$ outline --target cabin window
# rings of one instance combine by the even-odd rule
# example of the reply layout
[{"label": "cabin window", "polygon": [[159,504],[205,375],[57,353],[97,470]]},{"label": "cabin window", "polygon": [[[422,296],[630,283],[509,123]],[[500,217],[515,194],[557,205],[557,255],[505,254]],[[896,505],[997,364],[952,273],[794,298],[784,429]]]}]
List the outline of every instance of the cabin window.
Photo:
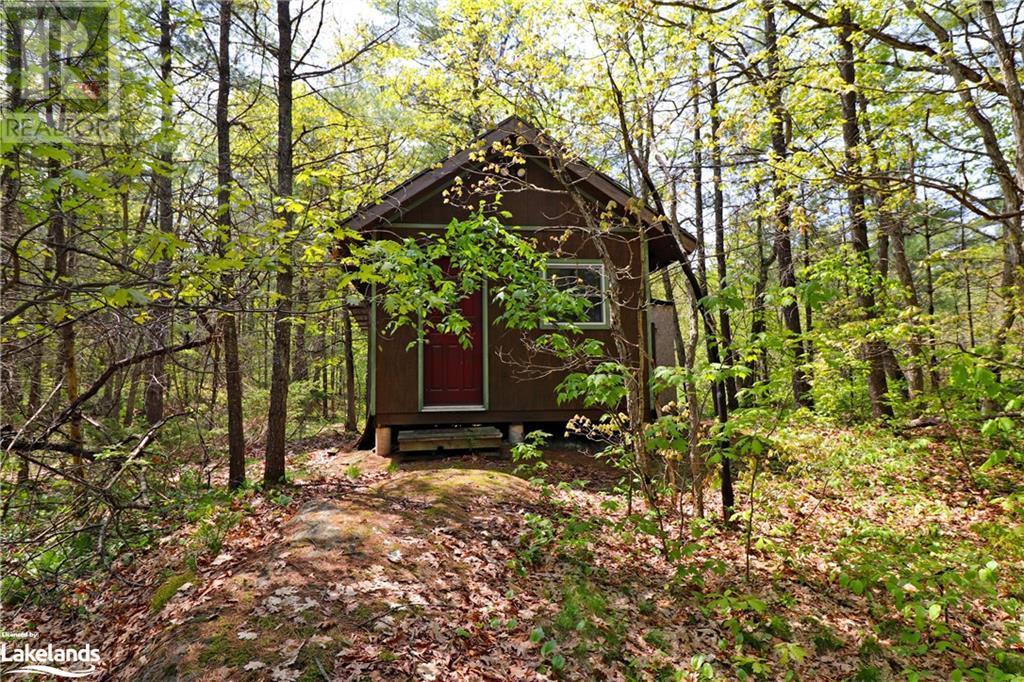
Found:
[{"label": "cabin window", "polygon": [[598,262],[550,261],[547,265],[547,277],[559,290],[567,291],[590,302],[584,320],[564,320],[584,327],[603,327],[607,325],[607,316],[606,295],[607,281],[603,263]]}]

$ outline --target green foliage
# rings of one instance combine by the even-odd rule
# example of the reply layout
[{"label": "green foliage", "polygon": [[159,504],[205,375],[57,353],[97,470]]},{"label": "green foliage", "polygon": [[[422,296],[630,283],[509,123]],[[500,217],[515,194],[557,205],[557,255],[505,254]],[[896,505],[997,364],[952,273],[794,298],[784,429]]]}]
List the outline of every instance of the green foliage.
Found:
[{"label": "green foliage", "polygon": [[547,469],[548,465],[543,459],[543,448],[551,434],[538,430],[527,433],[522,442],[514,445],[511,450],[512,460],[515,465],[515,473],[523,475],[537,476]]},{"label": "green foliage", "polygon": [[[387,316],[389,329],[410,327],[418,330],[419,339],[429,328],[456,335],[464,348],[470,345],[469,324],[462,313],[458,302],[488,286],[491,298],[502,311],[492,322],[514,329],[528,330],[559,324],[561,320],[584,319],[587,302],[554,286],[545,276],[546,255],[531,240],[502,225],[498,217],[486,215],[482,205],[479,210],[466,220],[452,219],[441,233],[400,240],[380,240],[352,246],[353,281],[376,286],[380,310]],[[501,212],[501,219],[512,218],[507,212]]]},{"label": "green foliage", "polygon": [[205,503],[201,502],[189,515],[195,526],[191,534],[185,541],[185,559],[188,566],[194,571],[202,559],[211,558],[220,553],[225,536],[240,523],[243,517],[243,511],[230,510],[211,502],[222,495],[214,494],[207,497]]},{"label": "green foliage", "polygon": [[609,410],[615,409],[625,398],[627,393],[628,368],[618,362],[603,362],[587,373],[571,373],[558,385],[557,398],[560,404],[580,399],[585,407],[599,407]]}]

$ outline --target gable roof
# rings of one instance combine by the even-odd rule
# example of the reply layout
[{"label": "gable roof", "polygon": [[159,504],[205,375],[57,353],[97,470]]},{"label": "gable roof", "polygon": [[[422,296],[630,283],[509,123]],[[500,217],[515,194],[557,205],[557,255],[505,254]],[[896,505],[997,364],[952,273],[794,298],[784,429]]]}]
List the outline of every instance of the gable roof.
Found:
[{"label": "gable roof", "polygon": [[[525,139],[526,144],[539,148],[541,144],[551,147],[564,148],[560,143],[547,137],[535,126],[514,115],[505,119],[465,148],[437,165],[420,172],[386,193],[377,203],[359,209],[344,222],[347,227],[357,230],[362,230],[381,220],[394,222],[414,206],[422,196],[453,179],[463,169],[471,163],[472,155],[480,150],[490,148],[495,142],[503,142],[512,137]],[[595,195],[613,201],[624,208],[637,205],[638,200],[618,182],[584,161],[565,161],[565,168],[587,186],[588,190]],[[656,214],[644,206],[636,212],[648,226],[656,231],[655,241],[670,242],[678,257],[670,257],[664,252],[670,247],[667,243],[659,245],[663,261],[677,260],[679,255],[676,241]],[[682,231],[686,251],[693,251],[697,242],[688,232]]]}]

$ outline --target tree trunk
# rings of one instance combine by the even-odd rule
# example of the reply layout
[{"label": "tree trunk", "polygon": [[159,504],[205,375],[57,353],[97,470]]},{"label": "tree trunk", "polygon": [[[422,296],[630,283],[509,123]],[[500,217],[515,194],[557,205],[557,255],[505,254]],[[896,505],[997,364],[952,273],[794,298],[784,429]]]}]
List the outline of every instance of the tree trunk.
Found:
[{"label": "tree trunk", "polygon": [[[282,231],[286,244],[281,244],[276,285],[277,303],[274,319],[274,336],[264,475],[264,482],[269,485],[281,484],[285,478],[285,448],[289,378],[293,275],[291,233],[294,221],[292,212],[281,205],[279,209],[286,225]],[[282,203],[293,194],[292,126],[292,47],[290,3],[286,0],[277,0],[277,24],[279,36],[277,55],[278,93],[277,198]]]},{"label": "tree trunk", "polygon": [[[165,234],[173,233],[172,192],[172,153],[173,143],[171,136],[173,132],[172,109],[173,104],[171,19],[170,14],[170,0],[161,0],[159,14],[159,44],[161,84],[160,151],[155,181],[158,207],[158,229]],[[152,425],[163,419],[165,390],[167,379],[165,354],[159,354],[150,362],[145,395],[145,411],[148,423]],[[169,314],[159,312],[154,322],[153,348],[165,347],[168,342]],[[158,285],[162,285],[168,269],[167,260],[162,260],[157,266],[156,278]]]},{"label": "tree trunk", "polygon": [[355,377],[353,339],[351,316],[348,306],[342,308],[344,355],[346,390],[346,411],[345,428],[347,432],[354,432],[356,428],[357,417],[356,410]]},{"label": "tree trunk", "polygon": [[[47,160],[47,176],[54,186],[49,227],[49,241],[54,253],[53,287],[60,292],[57,300],[68,314],[68,318],[58,321],[57,335],[58,339],[56,368],[63,383],[68,403],[73,404],[79,397],[79,383],[76,352],[76,327],[74,321],[74,313],[70,309],[70,290],[68,284],[71,280],[71,264],[68,246],[68,229],[70,216],[66,215],[60,183],[60,165],[54,157]],[[61,43],[61,25],[57,22],[49,22],[50,37],[47,59],[49,92],[56,93],[61,91],[60,55],[56,49]],[[83,443],[81,412],[76,410],[70,419],[68,437],[71,445],[80,449]],[[63,126],[63,113],[56,117],[53,97],[47,99],[45,111],[48,126],[55,129]],[[81,455],[75,454],[71,459],[76,470],[82,466]]]},{"label": "tree trunk", "polygon": [[704,492],[703,487],[705,464],[702,451],[703,447],[703,437],[701,423],[701,409],[697,394],[696,380],[693,373],[699,336],[699,324],[698,320],[701,316],[695,290],[691,288],[690,303],[690,318],[688,344],[682,360],[687,371],[685,386],[689,431],[688,444],[689,448],[688,457],[692,482],[691,489],[694,502],[695,514],[702,519],[705,515]]},{"label": "tree trunk", "polygon": [[126,403],[123,424],[125,428],[131,427],[134,421],[138,396],[138,387],[141,377],[144,363],[140,363],[132,367],[129,376],[129,388]]},{"label": "tree trunk", "polygon": [[[714,226],[716,241],[716,250],[715,254],[720,292],[727,287],[727,275],[724,245],[724,199],[722,187],[722,170],[717,73],[713,48],[709,47],[709,68],[710,114],[712,149]],[[723,519],[728,523],[731,519],[734,501],[731,460],[728,450],[728,443],[722,443],[721,472],[721,494],[723,506]],[[730,366],[735,365],[735,352],[732,346],[731,322],[728,309],[723,306],[719,311],[719,324],[718,351],[724,355],[725,362]],[[729,411],[737,409],[735,377],[729,376],[718,382],[720,386],[720,417],[723,423],[727,420]]]},{"label": "tree trunk", "polygon": [[[705,332],[705,343],[708,362],[713,365],[721,364],[721,343],[712,313],[707,309],[706,298],[708,294],[706,270],[706,250],[704,242],[701,124],[699,106],[699,97],[694,97],[694,163],[695,169],[694,176],[696,248],[697,273],[694,273],[686,262],[682,263],[692,295],[697,302],[698,309]],[[723,517],[727,522],[731,517],[734,504],[731,471],[727,457],[722,456],[721,492],[723,508]],[[715,413],[719,423],[724,425],[728,421],[729,409],[729,402],[724,381],[718,380],[712,383],[711,389]],[[695,85],[699,85],[699,81],[695,81]]]},{"label": "tree trunk", "polygon": [[[5,164],[0,171],[0,222],[3,226],[2,234],[5,239],[5,250],[9,249],[11,264],[5,263],[5,280],[3,284],[3,293],[7,293],[8,288],[19,285],[21,270],[21,260],[15,245],[6,243],[6,236],[15,232],[15,226],[20,223],[18,205],[21,184],[18,145],[10,144],[3,154]],[[20,28],[13,17],[4,17],[6,67],[7,71],[7,100],[4,105],[11,113],[20,113],[22,108],[21,70],[22,60],[22,36]]]},{"label": "tree trunk", "polygon": [[[718,280],[718,289],[721,293],[728,287],[727,266],[725,250],[725,235],[724,202],[720,129],[721,125],[718,96],[718,83],[714,51],[709,48],[709,79],[711,142],[711,156],[713,176],[713,202],[715,245],[715,257]],[[725,305],[719,307],[719,323],[720,339],[726,362],[731,367],[737,363],[733,342],[730,311]],[[737,389],[735,377],[729,375],[725,380],[726,401],[730,410],[738,409],[736,397]],[[723,460],[723,476],[728,467]]]},{"label": "tree trunk", "polygon": [[[328,357],[329,353],[328,346],[328,332],[333,322],[335,313],[332,308],[327,314],[327,318],[321,325],[318,343],[318,377],[320,384],[321,417],[325,422],[329,417],[329,395],[328,372],[329,366]],[[326,284],[321,292],[322,298],[326,293]]]},{"label": "tree trunk", "polygon": [[[43,344],[39,344],[32,352],[31,367],[29,374],[29,384],[27,402],[27,414],[30,419],[38,412],[42,404],[42,367],[44,355],[44,349]],[[20,462],[17,477],[18,483],[25,483],[29,480],[30,470],[28,460],[23,458]]]},{"label": "tree trunk", "polygon": [[[13,293],[20,285],[20,258],[15,241],[8,241],[8,235],[16,234],[21,225],[18,197],[20,190],[19,153],[17,145],[9,144],[3,154],[4,163],[0,173],[0,236],[3,240],[3,248],[11,261],[4,263],[4,279],[0,293],[0,308],[7,311],[7,296]],[[21,109],[21,32],[12,19],[4,21],[6,57],[8,96],[5,104],[12,112],[19,113]],[[0,420],[5,420],[7,425],[11,426],[20,402],[20,384],[15,363],[11,359],[12,344],[0,338],[0,390],[4,391],[0,403]],[[27,460],[21,459],[22,464],[27,466]]]},{"label": "tree trunk", "polygon": [[[963,284],[966,296],[967,315],[970,349],[973,351],[976,345],[974,321],[974,316],[970,270],[966,256],[962,255],[963,261]],[[963,255],[966,251],[966,229],[964,211],[961,203],[960,212],[960,250]]]},{"label": "tree trunk", "polygon": [[[931,230],[930,221],[926,215],[924,226],[926,279],[927,311],[930,319],[934,319],[935,313],[933,273],[930,258],[932,252],[931,245]],[[933,390],[939,390],[941,381],[937,364],[935,341],[934,337],[929,337],[928,342],[928,360],[930,381]]]},{"label": "tree trunk", "polygon": [[[897,277],[906,293],[905,304],[916,310],[920,310],[920,304],[910,265],[905,252],[905,237],[902,222],[897,219],[890,223],[890,235],[892,260]],[[911,357],[908,382],[912,396],[918,396],[924,392],[923,351],[919,336],[916,332],[912,332],[908,343]]]},{"label": "tree trunk", "polygon": [[[841,93],[847,198],[850,214],[852,246],[857,256],[856,265],[865,272],[871,272],[870,247],[865,209],[865,192],[861,170],[860,129],[857,103],[855,53],[851,38],[851,21],[849,8],[843,7],[839,39],[842,52],[839,64],[840,75],[846,87]],[[873,414],[877,418],[893,417],[893,411],[888,399],[888,388],[884,360],[884,345],[876,340],[868,340],[863,347],[863,352],[869,368],[868,377],[868,390]],[[870,285],[857,285],[857,301],[865,319],[872,320],[876,316],[874,295]]]},{"label": "tree trunk", "polygon": [[296,381],[302,381],[308,378],[308,355],[306,345],[306,322],[308,318],[308,291],[306,279],[302,278],[299,283],[295,304],[296,313],[299,317],[298,322],[295,326],[294,345],[292,353],[292,371],[291,380]]},{"label": "tree trunk", "polygon": [[[694,201],[694,234],[696,243],[697,263],[697,277],[703,291],[707,291],[706,252],[704,232],[703,175],[703,148],[701,128],[700,96],[693,96],[694,137],[693,142],[693,163],[694,177],[693,181]],[[701,87],[696,65],[694,71],[694,92],[699,94]]]},{"label": "tree trunk", "polygon": [[[751,312],[750,343],[754,353],[753,369],[744,385],[749,387],[758,381],[766,380],[768,376],[767,355],[764,344],[763,335],[768,331],[765,317],[766,299],[766,293],[770,264],[764,253],[764,230],[763,221],[760,213],[755,217],[756,227],[758,272],[754,285]],[[761,200],[760,185],[755,185],[755,203],[760,206]]]},{"label": "tree trunk", "polygon": [[[810,233],[810,227],[808,226],[802,232],[802,238],[803,264],[805,269],[809,269],[811,265],[810,252],[811,254]],[[804,309],[804,329],[809,336],[814,328],[813,307],[810,302],[806,302]],[[812,342],[808,341],[804,346],[805,360],[809,362],[814,359],[814,347]]]},{"label": "tree trunk", "polygon": [[[213,413],[216,408],[218,396],[220,389],[220,381],[221,367],[220,352],[221,344],[220,339],[215,337],[211,344],[208,352],[212,356],[211,383],[208,411],[210,415],[209,423],[212,425],[212,419]],[[205,382],[201,379],[200,390]]]},{"label": "tree trunk", "polygon": [[[238,346],[238,324],[234,273],[229,271],[222,276],[223,301],[231,304],[232,310],[223,312],[219,319],[224,351],[224,366],[229,442],[229,468],[228,481],[230,489],[237,489],[245,483],[245,451],[244,418],[242,403],[242,378]],[[232,14],[232,0],[220,0],[218,17],[219,29],[219,41],[217,62],[218,82],[216,113],[218,176],[218,222],[220,230],[219,244],[231,244],[233,229],[231,207],[232,172],[229,109],[231,83],[230,54]]]},{"label": "tree trunk", "polygon": [[[768,78],[767,87],[767,98],[771,113],[771,134],[772,156],[776,163],[784,162],[788,156],[788,144],[785,131],[785,123],[788,115],[784,107],[782,97],[782,83],[774,6],[774,0],[764,0],[764,29],[766,42]],[[782,175],[772,164],[770,172],[775,218],[774,250],[779,272],[780,287],[792,290],[796,287],[796,278],[792,252],[791,229],[792,225],[791,198]],[[794,400],[797,405],[812,407],[809,382],[803,367],[806,361],[806,348],[802,336],[799,307],[795,297],[782,305],[782,318],[789,337],[788,344],[793,354],[794,367],[791,381]]]}]

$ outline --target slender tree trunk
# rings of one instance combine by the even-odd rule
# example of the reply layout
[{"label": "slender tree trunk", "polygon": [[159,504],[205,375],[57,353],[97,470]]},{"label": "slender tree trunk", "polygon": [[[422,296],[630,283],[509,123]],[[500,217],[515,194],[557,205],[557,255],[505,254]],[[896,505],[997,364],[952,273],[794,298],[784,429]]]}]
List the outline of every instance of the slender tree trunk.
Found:
[{"label": "slender tree trunk", "polygon": [[[802,237],[803,264],[805,269],[809,269],[811,265],[811,241],[810,230],[809,227],[803,230]],[[814,328],[813,307],[810,302],[806,302],[804,310],[804,329],[809,336]],[[804,347],[806,361],[811,361],[814,356],[814,347],[812,342],[808,341]]]},{"label": "slender tree trunk", "polygon": [[[970,349],[973,351],[976,345],[971,280],[969,264],[965,255],[962,255],[963,261],[963,284],[966,296],[967,315]],[[960,246],[961,254],[966,254],[966,229],[964,211],[962,203],[960,209]]]},{"label": "slender tree trunk", "polygon": [[[704,241],[702,152],[701,129],[699,98],[695,96],[694,101],[694,220],[695,224],[697,272],[693,272],[688,263],[682,262],[683,270],[691,290],[691,294],[695,299],[705,333],[705,343],[708,362],[715,366],[722,361],[720,340],[712,314],[706,307],[706,298],[708,294],[707,281],[706,250]],[[734,505],[734,496],[732,485],[731,468],[726,457],[722,457],[722,478],[721,491],[723,507],[723,518],[728,521],[731,517]],[[720,425],[728,422],[729,406],[725,381],[713,381],[711,388],[715,413]],[[699,80],[695,78],[696,91],[699,91]],[[695,432],[690,439],[698,437]]]},{"label": "slender tree trunk", "polygon": [[[330,368],[329,377],[330,387],[329,391],[330,399],[330,411],[332,415],[337,415],[339,407],[338,405],[340,392],[339,388],[340,382],[339,378],[342,372],[340,363],[336,362],[332,362]],[[341,336],[338,315],[332,315],[331,324],[331,337],[330,354],[333,357],[338,346],[338,340]],[[367,379],[369,382],[369,372],[367,372]]]},{"label": "slender tree trunk", "polygon": [[[8,297],[18,289],[20,284],[21,264],[16,243],[8,237],[17,233],[21,224],[19,207],[20,179],[19,154],[17,145],[9,144],[3,154],[4,163],[0,173],[0,233],[5,253],[9,254],[10,262],[5,262],[3,283],[0,287],[0,309],[7,310]],[[6,65],[9,76],[7,84],[8,96],[5,106],[12,112],[21,113],[21,68],[22,52],[20,31],[13,18],[4,16]],[[15,363],[11,359],[12,344],[7,339],[0,339],[0,388],[4,395],[0,399],[0,419],[11,425],[20,402],[20,381]],[[27,460],[21,459],[21,464],[27,467]],[[19,468],[19,482],[23,478]]]},{"label": "slender tree trunk", "polygon": [[[159,14],[159,46],[161,83],[160,150],[155,180],[157,196],[159,230],[165,234],[173,233],[172,184],[173,162],[172,153],[173,143],[171,139],[173,128],[172,38],[171,33],[170,0],[161,0]],[[165,354],[159,354],[150,361],[145,397],[145,411],[148,423],[152,425],[163,419],[165,391],[167,380]],[[154,335],[153,348],[167,346],[170,320],[168,313],[159,313],[154,323]],[[162,285],[168,269],[166,260],[162,260],[157,266],[156,279]]]},{"label": "slender tree trunk", "polygon": [[[720,292],[728,286],[724,243],[724,199],[722,187],[722,170],[720,128],[720,116],[718,108],[718,82],[713,48],[709,46],[709,79],[711,138],[712,144],[713,198],[716,245],[715,255]],[[723,443],[721,463],[721,494],[723,505],[723,517],[726,522],[730,521],[734,504],[734,495],[731,460],[727,443]],[[722,307],[719,312],[719,325],[718,349],[723,355],[726,363],[730,366],[735,365],[735,354],[732,344],[731,322],[728,309]],[[724,423],[728,418],[729,411],[739,408],[736,398],[737,391],[735,377],[729,376],[720,381],[720,417]]]},{"label": "slender tree trunk", "polygon": [[690,434],[688,441],[689,450],[688,455],[692,483],[691,487],[696,517],[705,518],[704,486],[705,462],[703,455],[703,443],[701,421],[701,409],[697,394],[696,380],[693,375],[697,347],[699,340],[699,319],[701,315],[695,289],[690,288],[690,312],[688,345],[683,358],[683,365],[687,371],[685,386],[686,401]]},{"label": "slender tree trunk", "polygon": [[[3,154],[5,164],[0,171],[0,222],[3,226],[2,232],[5,242],[4,246],[10,249],[10,264],[5,269],[2,293],[6,294],[9,288],[16,287],[20,282],[21,268],[21,259],[14,244],[6,242],[8,234],[15,234],[15,227],[20,224],[18,204],[21,184],[18,145],[10,144]],[[4,15],[4,19],[6,65],[8,80],[6,86],[8,96],[5,105],[12,113],[21,113],[22,105],[22,37],[20,28],[13,16]]]},{"label": "slender tree trunk", "polygon": [[[29,383],[27,405],[27,411],[28,418],[32,418],[39,410],[42,404],[42,367],[44,356],[44,349],[43,344],[39,344],[32,352],[31,366],[29,374]],[[25,483],[29,480],[30,470],[28,459],[22,459],[19,464],[17,479],[18,483]]]},{"label": "slender tree trunk", "polygon": [[[770,264],[769,259],[765,257],[764,240],[764,229],[762,217],[759,212],[755,218],[756,226],[758,273],[754,285],[751,313],[750,343],[754,350],[755,356],[753,363],[753,370],[745,384],[748,388],[756,382],[768,379],[767,354],[764,345],[763,335],[768,331],[765,317],[766,299],[766,293]],[[755,201],[759,206],[761,202],[760,185],[755,185]]]},{"label": "slender tree trunk", "polygon": [[[916,310],[921,309],[912,272],[905,251],[905,237],[902,223],[898,220],[893,220],[890,225],[890,234],[893,264],[898,278],[906,294],[905,304]],[[924,392],[923,349],[918,333],[912,332],[908,343],[911,357],[908,381],[911,393],[914,397],[920,395]]]},{"label": "slender tree trunk", "polygon": [[[285,456],[290,353],[293,276],[291,233],[294,221],[292,212],[280,206],[285,224],[284,232],[287,243],[280,246],[282,258],[279,259],[276,285],[277,303],[274,319],[274,337],[264,476],[265,483],[269,485],[279,484],[285,480]],[[277,23],[279,38],[277,53],[278,95],[277,197],[281,203],[293,193],[292,119],[292,45],[290,4],[288,0],[277,0]]]},{"label": "slender tree trunk", "polygon": [[[713,179],[713,204],[715,240],[715,257],[719,291],[723,291],[728,287],[727,266],[725,247],[725,229],[721,142],[717,71],[716,62],[713,49],[709,49],[709,83],[711,138],[711,156]],[[720,339],[727,364],[731,367],[737,364],[733,342],[730,310],[723,305],[719,310],[719,323]],[[727,404],[730,410],[738,409],[736,377],[730,376],[724,380]],[[723,483],[728,474],[729,464],[723,459]]]},{"label": "slender tree trunk", "polygon": [[[700,95],[693,97],[694,136],[693,143],[693,164],[694,176],[693,180],[694,202],[694,225],[697,259],[697,277],[703,291],[707,292],[706,249],[705,245],[704,228],[703,166],[703,159],[702,126],[700,108]],[[702,88],[695,65],[694,70],[694,92],[699,93]]]},{"label": "slender tree trunk", "polygon": [[[851,20],[849,7],[843,7],[841,16],[840,45],[842,52],[839,65],[840,75],[846,87],[841,94],[843,118],[843,135],[845,151],[845,168],[851,228],[851,242],[857,257],[857,266],[867,272],[871,271],[868,229],[865,213],[865,192],[861,170],[860,128],[857,102],[855,54],[851,38]],[[868,340],[862,348],[869,368],[868,377],[868,390],[873,413],[876,418],[893,417],[893,412],[887,396],[888,390],[884,359],[884,346],[878,340]],[[876,317],[874,295],[870,286],[858,285],[856,297],[864,318],[870,320]]]},{"label": "slender tree trunk", "polygon": [[354,354],[351,315],[347,305],[342,310],[343,335],[346,389],[346,411],[345,428],[347,432],[355,432],[357,419],[356,408],[355,381]]},{"label": "slender tree trunk", "polygon": [[[73,403],[78,397],[80,391],[76,349],[77,341],[76,324],[69,319],[62,322],[59,329],[59,344],[58,348],[59,364],[63,369],[63,378],[66,396],[69,403]],[[68,241],[65,229],[65,224],[73,224],[70,219],[66,221],[63,212],[63,202],[58,206],[51,222],[51,232],[50,239],[55,251],[55,281],[59,287],[64,288],[64,292],[59,299],[66,307],[71,300],[66,287],[71,277],[71,266],[69,252],[67,248]],[[69,431],[69,439],[72,444],[80,447],[83,443],[82,420],[81,413],[77,410],[70,420]],[[73,462],[76,467],[81,466],[82,462],[80,455],[73,455]],[[54,169],[51,177],[55,177],[58,172]]]},{"label": "slender tree trunk", "polygon": [[[225,384],[226,390],[229,445],[229,487],[235,489],[243,485],[246,477],[245,468],[245,451],[244,418],[242,402],[242,374],[238,349],[238,337],[235,317],[229,313],[221,317],[221,330],[224,346]],[[230,0],[221,0],[226,5]]]},{"label": "slender tree trunk", "polygon": [[220,386],[220,375],[221,371],[220,366],[220,357],[221,339],[215,337],[210,345],[209,352],[212,357],[211,383],[209,403],[208,411],[212,417],[213,413],[216,408]]},{"label": "slender tree trunk", "polygon": [[[926,214],[924,226],[925,248],[925,257],[927,308],[929,319],[933,320],[935,315],[934,286],[932,265],[930,259],[932,251],[931,244],[931,227],[929,219]],[[928,354],[929,376],[933,390],[939,390],[941,383],[941,378],[938,370],[934,335],[928,338]]]},{"label": "slender tree trunk", "polygon": [[320,398],[321,406],[321,418],[325,421],[329,419],[330,414],[329,407],[329,399],[328,366],[325,361],[319,368],[319,377],[321,388],[321,394]]},{"label": "slender tree trunk", "polygon": [[[76,327],[70,307],[71,258],[68,246],[68,228],[71,217],[65,213],[58,161],[54,157],[47,160],[47,175],[54,188],[49,225],[49,242],[54,254],[54,267],[52,284],[59,292],[58,301],[69,314],[68,319],[58,320],[58,339],[56,368],[59,372],[69,404],[74,403],[79,397],[79,382],[76,349]],[[49,22],[49,45],[47,57],[48,85],[49,92],[56,93],[62,91],[59,47],[61,43],[61,26],[59,22]],[[71,445],[81,448],[83,441],[81,412],[75,411],[70,420],[68,437]],[[58,116],[55,111],[54,96],[47,100],[45,111],[48,126],[54,129],[63,127],[64,113]],[[78,469],[82,464],[81,455],[72,456],[73,468]]]},{"label": "slender tree trunk", "polygon": [[[326,421],[329,417],[329,397],[328,370],[329,366],[328,331],[332,324],[335,313],[332,307],[327,314],[327,319],[321,324],[318,345],[318,378],[320,385],[321,418]],[[321,299],[326,295],[326,283],[321,290]]]},{"label": "slender tree trunk", "polygon": [[131,427],[134,422],[135,415],[138,398],[138,387],[141,379],[144,363],[140,363],[133,366],[130,371],[129,378],[129,388],[127,397],[123,422],[125,428]]},{"label": "slender tree trunk", "polygon": [[302,381],[308,378],[308,358],[306,336],[306,322],[308,318],[308,289],[306,280],[302,278],[299,283],[295,304],[296,313],[299,317],[298,324],[295,324],[294,346],[292,354],[292,361],[291,380],[296,381]]},{"label": "slender tree trunk", "polygon": [[[776,164],[783,162],[788,158],[788,145],[785,129],[788,114],[783,105],[781,75],[774,0],[764,0],[764,28],[767,52],[766,60],[768,72],[767,97],[771,115],[771,134],[772,156]],[[780,172],[771,164],[771,179],[775,220],[774,250],[779,272],[780,287],[793,290],[797,284],[792,252],[791,230],[792,222],[790,193]],[[788,344],[793,354],[794,367],[791,381],[794,400],[798,406],[812,407],[809,382],[803,366],[806,362],[806,347],[803,340],[798,302],[794,299],[781,305],[783,322],[790,338]]]},{"label": "slender tree trunk", "polygon": [[[224,349],[224,364],[229,444],[229,487],[236,490],[245,483],[245,443],[242,398],[242,377],[238,345],[238,324],[234,273],[226,272],[221,279],[224,303],[230,303],[231,309],[220,314],[219,323]],[[219,40],[217,64],[218,80],[216,115],[218,171],[218,220],[221,244],[231,244],[233,229],[231,206],[232,173],[231,156],[231,135],[229,115],[231,80],[230,51],[231,42],[232,0],[220,0],[218,17],[219,29]]]}]

